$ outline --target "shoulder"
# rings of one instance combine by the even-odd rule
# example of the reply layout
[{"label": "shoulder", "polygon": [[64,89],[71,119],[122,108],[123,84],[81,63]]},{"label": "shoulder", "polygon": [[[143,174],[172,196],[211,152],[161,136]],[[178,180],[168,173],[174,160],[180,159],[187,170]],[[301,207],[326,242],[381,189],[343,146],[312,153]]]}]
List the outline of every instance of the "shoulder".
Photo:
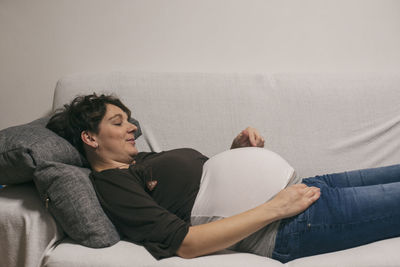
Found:
[{"label": "shoulder", "polygon": [[176,149],[166,150],[159,152],[140,152],[135,158],[136,162],[139,163],[146,160],[162,157],[162,158],[179,157],[190,159],[194,157],[197,158],[207,159],[209,158],[197,150],[192,148],[178,148]]},{"label": "shoulder", "polygon": [[124,176],[128,175],[129,172],[127,171],[128,169],[113,168],[111,169],[106,169],[101,171],[97,171],[93,170],[92,171],[90,174],[90,177],[96,179],[102,179],[106,178],[110,176],[114,176],[116,175],[120,176]]},{"label": "shoulder", "polygon": [[206,156],[202,154],[202,153],[195,149],[191,148],[179,148],[177,149],[170,150],[168,151],[164,151],[165,154],[173,154],[184,155],[189,156],[187,155],[193,156],[197,156],[206,157]]},{"label": "shoulder", "polygon": [[136,184],[140,185],[140,178],[136,172],[131,171],[131,166],[130,168],[124,169],[115,168],[111,169],[107,169],[99,172],[95,171],[91,171],[90,177],[92,181],[96,186],[101,187],[112,185],[117,186],[122,186],[122,187],[130,185],[131,186]]}]

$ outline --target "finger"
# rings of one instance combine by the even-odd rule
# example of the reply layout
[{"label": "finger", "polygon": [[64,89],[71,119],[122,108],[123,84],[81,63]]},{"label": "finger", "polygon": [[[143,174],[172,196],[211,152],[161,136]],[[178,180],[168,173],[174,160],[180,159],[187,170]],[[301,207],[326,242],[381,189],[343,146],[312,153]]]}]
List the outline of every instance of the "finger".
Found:
[{"label": "finger", "polygon": [[312,193],[309,197],[310,201],[314,202],[315,200],[316,202],[317,198],[318,200],[321,194],[320,190],[314,189],[313,188]]},{"label": "finger", "polygon": [[264,137],[263,139],[260,135],[257,146],[260,147],[264,147],[264,141],[265,143]]},{"label": "finger", "polygon": [[248,127],[239,134],[240,136],[240,138],[238,140],[239,145],[243,147],[251,146],[252,145],[250,141],[251,132],[249,127]]},{"label": "finger", "polygon": [[307,189],[307,191],[313,191],[311,192],[318,191],[321,189],[315,186],[309,186],[305,189]]},{"label": "finger", "polygon": [[242,142],[247,139],[247,134],[243,129],[243,132],[242,130],[236,138],[238,142]]},{"label": "finger", "polygon": [[307,197],[311,197],[318,192],[319,192],[320,189],[316,187],[309,187],[305,189],[305,196]]},{"label": "finger", "polygon": [[242,130],[241,134],[243,135],[241,136],[248,138],[249,134],[249,128],[244,129],[246,130]]},{"label": "finger", "polygon": [[244,142],[248,140],[249,136],[249,132],[245,130],[243,132],[242,130],[241,137],[241,141]]},{"label": "finger", "polygon": [[314,194],[311,187],[307,187],[309,188],[305,188],[303,191],[304,196],[307,198],[309,198]]},{"label": "finger", "polygon": [[300,188],[310,188],[305,184],[302,183],[298,184],[292,185]]},{"label": "finger", "polygon": [[313,196],[312,195],[310,199],[313,203],[314,202],[320,198],[321,194],[321,192],[320,191],[316,191],[314,195]]},{"label": "finger", "polygon": [[247,142],[247,137],[245,135],[241,134],[239,134],[239,136],[235,139],[235,143],[239,146],[245,146]]},{"label": "finger", "polygon": [[257,146],[256,136],[254,132],[249,132],[249,140],[251,145],[253,146]]},{"label": "finger", "polygon": [[253,128],[252,130],[253,130],[255,136],[256,144],[257,147],[264,147],[264,141],[265,141],[264,139],[257,130],[258,129]]},{"label": "finger", "polygon": [[262,138],[258,131],[255,129],[254,128],[253,132],[256,144],[258,147],[261,143],[261,140]]}]

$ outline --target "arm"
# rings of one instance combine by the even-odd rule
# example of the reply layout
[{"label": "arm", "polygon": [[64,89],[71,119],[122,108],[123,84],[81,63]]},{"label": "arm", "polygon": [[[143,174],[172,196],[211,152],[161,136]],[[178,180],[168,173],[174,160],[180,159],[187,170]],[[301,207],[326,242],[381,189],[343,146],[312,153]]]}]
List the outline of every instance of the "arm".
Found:
[{"label": "arm", "polygon": [[289,187],[281,191],[271,200],[263,204],[252,209],[234,216],[206,224],[194,226],[190,227],[188,232],[176,254],[184,258],[191,258],[212,253],[226,248],[234,244],[267,225],[277,220],[293,216],[305,210],[320,197],[320,192],[319,188],[313,187],[309,187],[303,184],[298,184]]},{"label": "arm", "polygon": [[232,149],[243,147],[264,147],[264,139],[259,133],[257,129],[251,127],[247,127],[245,130],[241,131],[241,133],[234,139],[232,143],[231,148]]}]

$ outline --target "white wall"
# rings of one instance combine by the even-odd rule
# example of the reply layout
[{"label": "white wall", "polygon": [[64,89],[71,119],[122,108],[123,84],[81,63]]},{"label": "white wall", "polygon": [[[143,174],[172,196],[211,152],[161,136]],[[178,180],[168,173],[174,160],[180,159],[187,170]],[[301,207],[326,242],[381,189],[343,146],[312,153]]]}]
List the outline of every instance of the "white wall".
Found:
[{"label": "white wall", "polygon": [[49,112],[55,84],[59,77],[73,73],[110,71],[115,70],[215,72],[273,72],[400,71],[400,1],[390,0],[292,0],[141,0],[0,0],[0,129],[32,120]]}]

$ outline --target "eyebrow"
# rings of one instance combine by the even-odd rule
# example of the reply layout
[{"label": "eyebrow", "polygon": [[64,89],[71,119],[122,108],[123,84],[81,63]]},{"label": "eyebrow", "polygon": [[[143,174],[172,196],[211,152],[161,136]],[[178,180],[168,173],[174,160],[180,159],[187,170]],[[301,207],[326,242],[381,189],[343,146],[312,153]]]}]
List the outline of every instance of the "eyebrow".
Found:
[{"label": "eyebrow", "polygon": [[109,120],[111,120],[117,117],[121,118],[121,120],[123,116],[121,114],[117,114],[113,116],[108,119]]}]

